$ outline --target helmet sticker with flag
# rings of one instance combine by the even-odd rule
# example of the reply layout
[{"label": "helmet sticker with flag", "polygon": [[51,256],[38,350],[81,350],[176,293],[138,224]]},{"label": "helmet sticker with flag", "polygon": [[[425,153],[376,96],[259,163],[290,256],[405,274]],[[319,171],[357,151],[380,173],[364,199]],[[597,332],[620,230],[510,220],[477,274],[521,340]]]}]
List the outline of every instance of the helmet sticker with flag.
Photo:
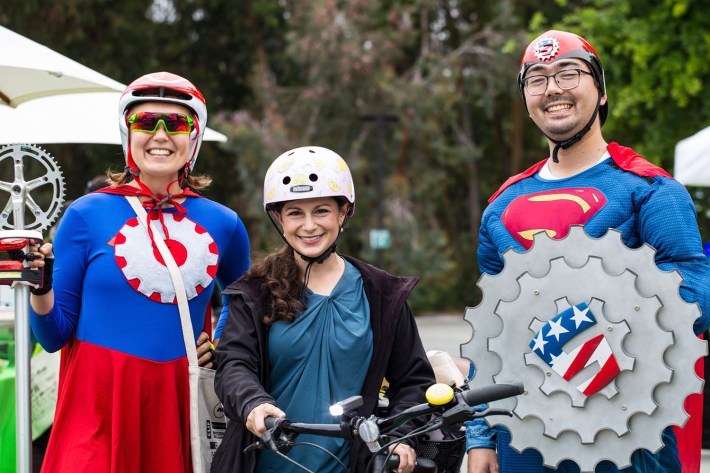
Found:
[{"label": "helmet sticker with flag", "polygon": [[546,37],[539,40],[535,45],[533,49],[533,52],[536,57],[542,61],[550,60],[554,58],[558,53],[560,49],[560,45],[558,41],[553,37]]}]

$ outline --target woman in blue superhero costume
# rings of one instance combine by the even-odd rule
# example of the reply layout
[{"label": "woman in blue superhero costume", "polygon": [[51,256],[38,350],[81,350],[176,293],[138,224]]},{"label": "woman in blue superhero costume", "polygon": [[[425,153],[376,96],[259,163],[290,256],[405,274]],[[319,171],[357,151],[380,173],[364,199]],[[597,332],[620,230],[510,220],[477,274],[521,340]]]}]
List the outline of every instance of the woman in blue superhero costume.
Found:
[{"label": "woman in blue superhero costume", "polygon": [[[208,308],[215,283],[223,287],[240,277],[249,266],[249,244],[245,227],[235,212],[196,193],[210,183],[209,177],[192,174],[206,125],[207,113],[204,97],[194,85],[182,77],[164,71],[140,77],[126,88],[119,102],[119,123],[126,163],[124,173],[109,173],[110,186],[77,199],[67,210],[57,230],[54,245],[44,244],[41,249],[52,281],[31,294],[31,323],[34,333],[46,351],[62,350],[59,392],[55,420],[42,471],[53,472],[95,471],[100,472],[152,471],[191,472],[187,362],[172,279],[153,241],[163,238],[177,262],[186,287],[194,334],[201,334],[196,341],[201,365],[211,366],[213,345],[208,336],[211,326]],[[140,223],[125,196],[137,196],[155,224],[157,232],[148,232]],[[215,330],[215,341],[219,338],[224,319]]]}]

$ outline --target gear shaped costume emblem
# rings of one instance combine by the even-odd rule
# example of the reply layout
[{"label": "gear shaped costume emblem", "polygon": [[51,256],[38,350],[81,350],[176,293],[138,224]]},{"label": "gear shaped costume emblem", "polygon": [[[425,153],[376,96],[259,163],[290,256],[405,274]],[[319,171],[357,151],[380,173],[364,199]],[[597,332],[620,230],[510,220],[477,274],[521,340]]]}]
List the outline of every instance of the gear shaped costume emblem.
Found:
[{"label": "gear shaped costume emblem", "polygon": [[[133,288],[153,300],[163,303],[176,303],[175,292],[169,272],[157,250],[153,246],[147,231],[139,222],[136,217],[127,221],[116,236],[114,248],[116,260],[124,275]],[[218,258],[218,250],[215,242],[209,233],[195,222],[178,214],[163,212],[163,218],[170,237],[166,242],[177,263],[184,281],[188,300],[193,299],[212,282],[216,274]],[[155,238],[165,238],[162,225],[155,225],[159,235],[154,235]],[[151,219],[157,217],[150,214]]]},{"label": "gear shaped costume emblem", "polygon": [[[661,431],[671,425],[683,426],[689,418],[683,407],[687,395],[702,392],[703,382],[694,372],[695,361],[707,353],[707,344],[695,336],[692,327],[700,312],[697,304],[686,303],[679,295],[680,275],[677,271],[663,272],[654,263],[655,250],[647,245],[631,250],[622,243],[620,231],[610,230],[603,238],[590,238],[581,226],[573,226],[565,239],[553,240],[544,233],[535,234],[533,247],[525,254],[509,250],[502,254],[506,265],[498,275],[483,275],[478,283],[484,297],[478,306],[466,309],[464,317],[474,328],[471,341],[461,345],[461,354],[474,362],[476,368],[472,386],[493,384],[497,381],[519,379],[527,389],[523,395],[493,403],[495,407],[513,410],[514,417],[486,418],[489,425],[504,425],[511,433],[511,446],[519,452],[532,447],[541,453],[545,465],[554,468],[565,459],[575,461],[583,472],[593,472],[596,465],[603,460],[613,461],[620,469],[630,466],[633,452],[642,448],[655,452],[662,448]],[[594,394],[586,396],[577,387],[600,371],[599,363],[591,363],[567,381],[528,346],[539,330],[565,310],[583,303],[588,305],[597,321],[563,347],[569,352],[590,338],[603,335],[618,363],[619,374]]]}]

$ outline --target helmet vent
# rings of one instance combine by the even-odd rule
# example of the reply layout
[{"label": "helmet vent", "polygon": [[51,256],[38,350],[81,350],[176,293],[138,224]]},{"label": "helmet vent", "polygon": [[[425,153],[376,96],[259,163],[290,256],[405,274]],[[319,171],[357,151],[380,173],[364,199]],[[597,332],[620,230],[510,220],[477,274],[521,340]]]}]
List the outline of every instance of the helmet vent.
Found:
[{"label": "helmet vent", "polygon": [[163,87],[158,87],[154,88],[149,88],[138,90],[134,90],[132,93],[133,96],[138,97],[151,97],[172,98],[188,102],[192,100],[192,97],[188,94],[184,93],[174,90]]},{"label": "helmet vent", "polygon": [[318,175],[313,173],[309,175],[309,178],[311,182],[316,182],[318,179]]},{"label": "helmet vent", "polygon": [[291,178],[289,176],[285,176],[283,179],[283,183],[284,185],[288,185],[291,181]]}]

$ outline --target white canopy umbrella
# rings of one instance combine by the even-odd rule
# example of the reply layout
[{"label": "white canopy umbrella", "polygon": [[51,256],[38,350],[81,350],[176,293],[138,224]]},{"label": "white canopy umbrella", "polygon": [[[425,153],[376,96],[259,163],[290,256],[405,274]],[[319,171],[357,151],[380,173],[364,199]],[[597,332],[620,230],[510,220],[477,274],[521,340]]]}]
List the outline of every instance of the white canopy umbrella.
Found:
[{"label": "white canopy umbrella", "polygon": [[13,107],[40,97],[61,94],[84,92],[93,92],[114,90],[119,91],[123,89],[122,84],[40,44],[1,26],[0,27],[0,97],[0,103]]},{"label": "white canopy umbrella", "polygon": [[676,144],[674,163],[674,178],[685,185],[696,186],[710,186],[710,126],[687,138],[680,141]]},{"label": "white canopy umbrella", "polygon": [[[125,89],[125,85],[4,27],[0,26],[0,119],[0,144],[25,143],[39,144],[58,143],[88,143],[121,144],[117,120],[119,94]],[[204,137],[205,141],[227,141],[226,136],[207,128]]]},{"label": "white canopy umbrella", "polygon": [[[118,103],[121,92],[97,92],[54,96],[33,100],[14,108],[0,105],[0,144],[25,143],[39,144],[62,143],[78,143],[121,144],[118,122]],[[226,136],[208,127],[205,131],[204,140],[209,141],[227,142]]]}]

